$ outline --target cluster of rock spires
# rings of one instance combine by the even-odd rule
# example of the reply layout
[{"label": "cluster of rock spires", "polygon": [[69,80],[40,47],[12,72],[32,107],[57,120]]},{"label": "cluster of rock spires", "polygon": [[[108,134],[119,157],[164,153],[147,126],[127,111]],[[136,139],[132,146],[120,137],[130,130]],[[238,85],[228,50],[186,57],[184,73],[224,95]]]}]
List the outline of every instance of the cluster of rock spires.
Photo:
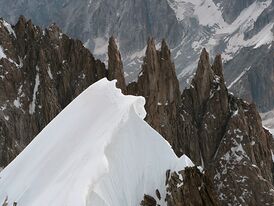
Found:
[{"label": "cluster of rock spires", "polygon": [[[273,170],[273,162],[271,158],[271,134],[263,128],[260,117],[255,106],[235,97],[228,92],[224,81],[221,55],[215,58],[213,65],[210,64],[209,54],[203,49],[198,66],[197,71],[189,87],[181,93],[168,46],[163,39],[161,50],[157,50],[153,39],[149,39],[146,54],[140,75],[137,81],[126,85],[123,73],[123,66],[120,53],[113,37],[109,39],[108,56],[108,69],[85,48],[80,41],[71,39],[64,34],[54,25],[44,31],[21,17],[12,30],[4,20],[0,20],[0,44],[6,57],[0,59],[0,166],[5,167],[62,109],[87,87],[101,78],[106,77],[110,80],[117,79],[117,87],[121,88],[124,94],[139,95],[146,97],[147,122],[169,142],[178,156],[185,154],[189,156],[195,164],[204,167],[203,172],[196,168],[189,168],[178,173],[174,171],[167,171],[166,185],[168,195],[164,197],[155,189],[158,198],[165,198],[168,206],[195,205],[270,205],[274,203]],[[158,205],[157,200],[145,194],[141,205]]]},{"label": "cluster of rock spires", "polygon": [[[176,95],[176,100],[170,98],[170,93],[177,94],[177,89],[171,90],[167,90],[163,95],[170,101],[170,105],[166,103],[165,113],[158,109],[158,115],[172,124],[169,128],[158,122],[158,119],[150,119],[148,115],[149,123],[158,131],[169,141],[178,156],[186,154],[193,160],[196,165],[202,165],[206,172],[205,176],[211,181],[217,196],[218,201],[214,201],[215,204],[226,205],[270,205],[274,202],[273,171],[273,163],[271,157],[271,145],[272,137],[270,133],[262,127],[261,119],[254,104],[250,104],[233,96],[227,90],[223,76],[223,72],[221,56],[217,55],[212,66],[210,63],[208,53],[203,49],[198,66],[197,71],[188,89],[184,90],[181,95]],[[176,196],[176,201],[181,203],[177,205],[212,205],[208,202],[199,204],[195,203],[191,204],[191,200],[184,204],[185,198],[180,191],[181,196],[178,200],[177,192],[173,192],[170,197]],[[152,105],[146,105],[146,110],[150,115],[150,108],[157,108],[162,107],[157,102],[152,100],[145,96],[148,102],[153,102]],[[156,85],[162,84],[170,86],[165,81],[166,71],[161,71],[165,74],[156,80]],[[148,85],[143,85],[143,88],[153,88],[154,81],[150,81]],[[150,68],[146,62],[152,62],[152,65],[158,65],[154,63],[157,59],[145,61],[145,68]],[[147,72],[155,73],[155,69],[160,71],[161,67],[155,68],[151,70],[143,71],[143,75]],[[169,65],[169,75],[173,74],[173,64]],[[176,78],[170,78],[175,80],[172,85],[178,84]],[[159,65],[164,60],[160,57]],[[146,59],[150,56],[147,52]],[[167,205],[175,205],[177,204],[171,203]],[[168,135],[173,133],[173,137]]]}]

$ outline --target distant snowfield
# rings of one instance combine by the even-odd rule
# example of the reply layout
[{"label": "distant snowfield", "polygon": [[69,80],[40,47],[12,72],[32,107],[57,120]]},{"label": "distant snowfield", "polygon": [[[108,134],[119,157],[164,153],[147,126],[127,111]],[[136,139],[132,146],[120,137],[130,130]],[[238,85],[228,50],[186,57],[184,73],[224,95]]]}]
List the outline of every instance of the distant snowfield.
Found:
[{"label": "distant snowfield", "polygon": [[271,30],[273,27],[273,23],[270,23],[263,28],[260,32],[249,39],[245,39],[244,36],[245,32],[249,31],[254,28],[254,24],[263,11],[271,4],[272,0],[268,0],[263,2],[256,1],[247,8],[242,11],[241,13],[233,23],[225,27],[218,30],[216,34],[229,34],[225,38],[226,48],[223,54],[224,61],[228,61],[232,59],[239,52],[241,48],[246,47],[251,47],[258,48],[266,44],[270,44],[274,40],[272,31]]},{"label": "distant snowfield", "polygon": [[216,6],[212,0],[168,0],[168,2],[170,6],[175,12],[177,19],[180,21],[184,20],[185,17],[193,15],[196,16],[199,21],[200,24],[206,26],[212,26],[216,25],[220,27],[226,26],[227,25],[224,20],[222,16],[221,9]]},{"label": "distant snowfield", "polygon": [[[173,9],[178,21],[183,21],[189,17],[195,17],[201,26],[209,27],[211,31],[210,36],[206,33],[193,41],[192,44],[193,55],[197,54],[197,59],[202,48],[207,48],[211,53],[215,53],[216,48],[222,55],[223,61],[227,62],[233,59],[241,50],[243,48],[251,47],[252,48],[258,48],[264,45],[270,45],[274,39],[272,30],[274,23],[270,22],[256,34],[256,33],[249,38],[245,37],[246,33],[254,28],[254,24],[265,9],[271,5],[272,0],[256,1],[248,7],[244,9],[234,21],[230,24],[226,22],[222,16],[222,9],[220,4],[215,4],[213,0],[168,0],[169,5]],[[179,78],[188,77],[194,72],[196,67],[194,60],[187,63],[179,72]],[[175,62],[179,62],[180,58],[183,58],[184,50],[188,44],[189,39],[182,39],[181,45],[185,45],[174,53]],[[223,48],[219,50],[221,44]],[[239,71],[239,74],[245,71]]]},{"label": "distant snowfield", "polygon": [[8,197],[8,205],[13,205],[13,202],[17,202],[19,206],[102,206],[132,206],[139,205],[145,193],[155,197],[155,190],[158,188],[163,198],[165,195],[165,175],[167,169],[176,170],[182,170],[187,166],[193,166],[192,162],[185,156],[177,158],[170,146],[166,141],[143,120],[146,114],[144,107],[145,101],[143,97],[125,96],[115,86],[115,81],[110,82],[106,79],[102,79],[88,88],[70,104],[51,122],[45,128],[15,160],[0,173],[0,206]]}]

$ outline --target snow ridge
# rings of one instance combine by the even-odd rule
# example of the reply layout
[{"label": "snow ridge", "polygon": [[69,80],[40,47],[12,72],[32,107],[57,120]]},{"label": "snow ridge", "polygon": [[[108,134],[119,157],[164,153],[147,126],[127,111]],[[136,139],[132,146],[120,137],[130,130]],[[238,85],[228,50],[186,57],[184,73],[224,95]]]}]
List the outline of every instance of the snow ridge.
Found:
[{"label": "snow ridge", "polygon": [[142,119],[147,115],[144,109],[145,101],[143,97],[125,96],[115,87],[116,81],[110,81],[103,79],[88,88],[71,103],[51,122],[47,126],[13,162],[0,173],[0,200],[1,204],[7,198],[10,206],[15,202],[22,206],[34,206],[38,205],[45,206],[76,206],[89,206],[93,205],[100,206],[118,206],[139,205],[145,193],[155,197],[155,188],[158,188],[163,197],[165,193],[165,174],[167,169],[178,171],[187,166],[193,166],[192,162],[185,156],[177,158],[168,143]]}]

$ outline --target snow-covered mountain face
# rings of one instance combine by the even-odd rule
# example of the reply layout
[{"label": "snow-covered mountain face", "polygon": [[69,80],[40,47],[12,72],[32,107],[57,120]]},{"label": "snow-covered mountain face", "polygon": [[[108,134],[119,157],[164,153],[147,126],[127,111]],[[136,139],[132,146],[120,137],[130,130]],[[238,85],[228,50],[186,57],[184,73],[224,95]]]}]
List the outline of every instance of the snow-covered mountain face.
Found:
[{"label": "snow-covered mountain face", "polygon": [[[12,205],[15,201],[18,205],[39,206],[58,206],[62,205],[73,206],[120,206],[139,205],[145,193],[156,198],[155,187],[164,198],[166,191],[165,180],[167,170],[180,171],[187,167],[195,166],[187,156],[177,157],[167,142],[142,119],[147,115],[144,109],[145,100],[143,97],[125,96],[115,86],[115,81],[110,82],[106,79],[102,79],[88,88],[60,113],[11,164],[0,173],[0,203],[6,202],[7,205]],[[166,205],[163,197],[158,203],[162,205]]]},{"label": "snow-covered mountain face", "polygon": [[9,0],[2,0],[0,4],[0,15],[14,23],[19,15],[25,15],[36,23],[45,26],[55,21],[65,32],[78,38],[99,58],[106,60],[107,40],[112,34],[117,37],[124,62],[128,82],[136,79],[140,70],[141,59],[144,55],[147,37],[154,36],[159,43],[162,38],[166,38],[171,47],[176,69],[182,88],[188,85],[189,80],[196,68],[198,58],[202,48],[206,47],[212,54],[222,53],[225,64],[225,73],[227,84],[231,91],[251,101],[255,101],[261,111],[266,112],[274,107],[273,93],[273,36],[274,12],[272,0],[149,0],[81,0],[77,1],[67,0],[50,1],[40,0],[21,0],[11,4]]}]

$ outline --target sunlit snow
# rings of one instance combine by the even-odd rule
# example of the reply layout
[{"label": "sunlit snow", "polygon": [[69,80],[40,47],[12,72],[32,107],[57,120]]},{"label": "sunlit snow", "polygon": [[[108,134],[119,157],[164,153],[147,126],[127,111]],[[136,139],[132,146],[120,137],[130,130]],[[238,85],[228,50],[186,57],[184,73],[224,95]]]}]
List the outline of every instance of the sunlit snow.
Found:
[{"label": "sunlit snow", "polygon": [[45,128],[15,160],[0,173],[0,204],[8,197],[9,206],[16,202],[21,206],[95,206],[132,206],[139,205],[145,193],[155,197],[155,190],[158,188],[163,198],[165,195],[165,175],[167,169],[176,170],[182,170],[186,166],[193,166],[192,162],[185,156],[177,158],[170,146],[164,139],[143,120],[146,115],[144,108],[145,101],[143,97],[125,96],[115,86],[116,82],[103,79],[88,88],[71,103],[51,122]]}]

